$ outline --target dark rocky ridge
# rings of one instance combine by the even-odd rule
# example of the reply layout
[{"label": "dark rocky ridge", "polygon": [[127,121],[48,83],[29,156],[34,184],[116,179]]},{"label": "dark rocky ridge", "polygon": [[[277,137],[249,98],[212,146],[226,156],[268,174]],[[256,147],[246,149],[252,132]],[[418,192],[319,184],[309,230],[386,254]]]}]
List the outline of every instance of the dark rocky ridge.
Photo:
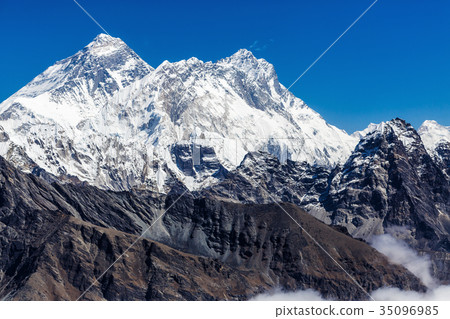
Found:
[{"label": "dark rocky ridge", "polygon": [[436,151],[437,155],[434,159],[441,168],[447,175],[449,178],[450,176],[450,143],[445,143],[443,142],[436,146],[435,153]]},{"label": "dark rocky ridge", "polygon": [[450,283],[450,181],[446,175],[427,153],[420,137],[414,128],[403,120],[395,119],[385,125],[381,132],[374,132],[364,137],[342,169],[333,176],[327,192],[324,196],[324,207],[330,212],[333,223],[345,225],[351,234],[358,237],[367,238],[372,234],[388,232],[390,228],[401,226],[403,230],[399,235],[417,250],[432,257],[434,264],[434,275],[445,282]]},{"label": "dark rocky ridge", "polygon": [[222,198],[231,199],[243,203],[258,203],[289,202],[305,208],[311,214],[317,217],[323,221],[329,223],[328,215],[322,207],[321,203],[322,199],[321,197],[327,190],[330,176],[332,171],[322,166],[314,166],[304,162],[297,162],[289,160],[283,163],[278,160],[278,158],[265,152],[252,152],[247,154],[240,166],[236,170],[225,173],[225,179],[220,182],[205,189],[203,192]]},{"label": "dark rocky ridge", "polygon": [[[366,299],[365,294],[326,256],[313,244],[311,240],[277,205],[248,205],[221,201],[211,197],[196,197],[189,193],[177,201],[180,191],[175,190],[164,198],[155,199],[150,192],[108,192],[90,186],[49,184],[35,176],[21,173],[4,160],[0,158],[0,297],[9,300],[72,300],[77,298],[135,239],[163,210],[173,205],[160,224],[155,224],[146,237],[158,238],[173,248],[150,239],[140,239],[85,296],[86,299],[129,300],[242,300],[277,286],[290,290],[313,287],[331,299]],[[310,233],[369,291],[384,286],[396,286],[405,289],[424,290],[419,280],[402,267],[389,264],[385,257],[367,245],[325,225],[291,204],[281,205]]]},{"label": "dark rocky ridge", "polygon": [[[382,128],[363,137],[346,163],[331,170],[302,163],[291,162],[281,163],[274,157],[266,153],[250,153],[236,170],[229,173],[224,181],[211,187],[208,191],[214,195],[249,203],[268,203],[276,201],[290,202],[305,208],[308,212],[328,224],[345,226],[352,236],[368,240],[372,235],[381,234],[396,229],[399,236],[422,254],[429,254],[433,259],[433,274],[445,283],[450,282],[450,181],[443,165],[434,161],[427,152],[420,137],[413,127],[402,120],[396,119],[386,123]],[[445,147],[442,152],[445,159]],[[400,226],[402,231],[398,232]]]}]

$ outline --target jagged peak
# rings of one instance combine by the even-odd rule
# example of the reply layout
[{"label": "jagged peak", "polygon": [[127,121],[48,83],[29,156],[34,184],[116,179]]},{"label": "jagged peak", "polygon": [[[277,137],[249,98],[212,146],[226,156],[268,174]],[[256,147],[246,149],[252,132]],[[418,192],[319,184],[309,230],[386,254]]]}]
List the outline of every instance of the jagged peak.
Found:
[{"label": "jagged peak", "polygon": [[425,120],[422,124],[421,126],[427,126],[436,125],[440,125],[437,121],[433,120]]},{"label": "jagged peak", "polygon": [[239,68],[249,69],[251,68],[255,68],[257,67],[260,60],[259,60],[254,56],[252,52],[251,52],[246,49],[241,49],[229,57],[226,58],[218,62],[222,62],[233,65]]},{"label": "jagged peak", "polygon": [[400,118],[396,118],[388,122],[388,123],[392,128],[397,136],[401,137],[408,136],[412,139],[416,139],[420,137],[419,136],[417,132],[413,126],[411,124]]},{"label": "jagged peak", "polygon": [[444,143],[450,143],[450,126],[444,126],[433,120],[426,120],[421,126],[418,131],[427,149],[432,153],[440,144]]},{"label": "jagged peak", "polygon": [[187,58],[186,63],[191,64],[201,64],[205,63],[201,60],[195,57],[192,57],[188,59]]},{"label": "jagged peak", "polygon": [[361,139],[369,135],[374,134],[383,134],[389,128],[393,129],[397,134],[401,131],[407,131],[413,129],[411,125],[404,120],[400,118],[396,118],[389,121],[384,121],[377,124],[373,123],[370,123],[367,128],[361,131],[357,131],[352,134],[353,137],[357,137]]},{"label": "jagged peak", "polygon": [[259,74],[263,73],[267,79],[272,78],[277,78],[274,66],[262,58],[258,59],[254,56],[252,52],[246,49],[240,49],[235,53],[231,56],[221,60],[217,63],[224,65],[231,66],[245,73],[252,78],[257,78]]},{"label": "jagged peak", "polygon": [[350,135],[353,137],[361,139],[367,135],[371,133],[380,129],[383,124],[384,126],[385,122],[382,122],[378,124],[374,123],[371,123],[364,129],[360,131],[356,131]]},{"label": "jagged peak", "polygon": [[402,127],[407,128],[409,128],[411,125],[403,119],[396,117],[398,118],[393,119],[387,123]]},{"label": "jagged peak", "polygon": [[102,33],[98,34],[94,39],[94,41],[110,41],[114,39],[115,39],[115,38],[108,34]]},{"label": "jagged peak", "polygon": [[420,132],[432,129],[445,130],[449,130],[450,132],[450,126],[445,126],[438,123],[437,121],[433,120],[425,120],[422,124],[419,129],[419,133]]},{"label": "jagged peak", "polygon": [[106,34],[102,33],[94,38],[85,48],[90,54],[99,55],[99,56],[104,55],[109,55],[127,46],[120,38],[116,38]]},{"label": "jagged peak", "polygon": [[248,50],[244,48],[242,49],[240,49],[230,57],[233,58],[237,58],[256,59],[256,58],[251,51]]},{"label": "jagged peak", "polygon": [[119,42],[124,43],[120,38],[116,38],[111,36],[107,34],[102,33],[98,35],[88,44],[88,47],[97,46],[97,45],[114,44]]},{"label": "jagged peak", "polygon": [[237,51],[237,52],[230,56],[222,59],[216,62],[208,61],[203,61],[195,57],[174,62],[171,62],[166,60],[159,65],[157,69],[163,69],[175,67],[185,67],[186,65],[193,66],[211,65],[232,66],[242,71],[247,72],[258,72],[261,70],[271,75],[276,76],[276,74],[273,65],[263,59],[258,59],[254,56],[252,52],[246,49],[241,49]]},{"label": "jagged peak", "polygon": [[353,136],[357,133],[361,136],[358,144],[356,148],[358,150],[367,150],[367,148],[375,148],[380,142],[373,143],[375,141],[387,140],[390,144],[393,141],[391,137],[395,136],[395,140],[401,141],[405,148],[409,151],[418,147],[422,144],[418,132],[414,129],[412,125],[408,123],[404,120],[399,118],[396,118],[389,121],[376,124],[371,123],[368,128],[362,131],[354,133]]}]

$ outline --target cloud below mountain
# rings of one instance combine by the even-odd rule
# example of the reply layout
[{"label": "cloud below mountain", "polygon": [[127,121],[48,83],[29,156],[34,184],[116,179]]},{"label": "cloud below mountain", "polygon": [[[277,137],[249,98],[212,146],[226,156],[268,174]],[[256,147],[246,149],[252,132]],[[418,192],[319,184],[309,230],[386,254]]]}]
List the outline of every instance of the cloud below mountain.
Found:
[{"label": "cloud below mountain", "polygon": [[372,293],[372,297],[376,300],[389,301],[405,301],[426,300],[431,301],[448,300],[450,293],[450,286],[440,285],[436,279],[431,276],[431,260],[427,255],[421,256],[404,242],[396,238],[390,234],[384,234],[373,237],[370,243],[373,247],[388,257],[392,263],[401,264],[419,278],[428,288],[427,293],[421,293],[410,291],[404,291],[395,287],[388,287],[376,290]]},{"label": "cloud below mountain", "polygon": [[396,238],[389,234],[384,234],[382,235],[375,236],[370,240],[370,245],[389,258],[389,260],[393,263],[402,265],[419,278],[429,288],[434,288],[437,286],[437,282],[432,276],[430,271],[431,267],[431,259],[427,256],[419,256],[416,251],[411,248],[404,242]]},{"label": "cloud below mountain", "polygon": [[379,289],[373,292],[372,295],[373,298],[378,301],[444,301],[449,299],[450,293],[450,286],[443,286],[445,285],[429,290],[425,293],[421,293],[410,291],[405,291],[398,288],[385,288]]},{"label": "cloud below mountain", "polygon": [[301,290],[293,292],[285,292],[278,288],[273,291],[255,296],[251,301],[319,301],[324,300],[320,293],[312,289]]}]

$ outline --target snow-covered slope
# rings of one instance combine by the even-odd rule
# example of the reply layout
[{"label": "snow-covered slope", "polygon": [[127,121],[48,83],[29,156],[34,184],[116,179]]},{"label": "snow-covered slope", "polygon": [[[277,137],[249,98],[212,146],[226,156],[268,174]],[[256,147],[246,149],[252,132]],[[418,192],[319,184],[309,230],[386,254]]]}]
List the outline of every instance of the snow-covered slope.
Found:
[{"label": "snow-covered slope", "polygon": [[424,122],[421,126],[418,131],[425,146],[427,150],[430,155],[434,160],[444,171],[450,177],[450,126],[444,126],[439,124],[435,121],[429,120]]},{"label": "snow-covered slope", "polygon": [[114,95],[151,72],[153,69],[119,39],[100,34],[90,44],[76,54],[53,65],[0,105],[0,124],[6,135],[0,146],[0,153],[25,171],[30,171],[38,166],[55,175],[72,175],[96,185],[109,187],[115,177],[114,158],[118,158],[115,152],[120,152],[123,148],[115,135],[120,134],[119,128],[108,128],[108,117],[104,117],[110,106],[110,102]]},{"label": "snow-covered slope", "polygon": [[359,140],[366,136],[367,135],[376,131],[380,130],[381,128],[385,123],[386,122],[382,122],[378,124],[372,123],[369,124],[368,127],[361,131],[355,131],[355,132],[351,134],[351,136],[358,139]]},{"label": "snow-covered slope", "polygon": [[418,131],[428,152],[433,156],[437,155],[435,151],[438,146],[442,144],[446,144],[450,143],[450,126],[444,126],[440,124],[433,120],[426,120],[421,126]]},{"label": "snow-covered slope", "polygon": [[330,167],[345,161],[359,140],[326,123],[322,117],[289,92],[279,83],[273,65],[262,59],[257,59],[248,50],[240,50],[230,57],[214,63],[201,61],[195,58],[172,63],[166,61],[154,70],[119,39],[102,34],[91,43],[73,56],[56,63],[0,105],[0,154],[24,170],[30,171],[39,167],[57,176],[75,176],[79,179],[104,188],[120,190],[135,187],[143,187],[163,191],[171,180],[180,179],[191,189],[201,187],[219,178],[222,171],[235,168],[249,151],[264,150],[276,155],[283,161],[288,158]]}]

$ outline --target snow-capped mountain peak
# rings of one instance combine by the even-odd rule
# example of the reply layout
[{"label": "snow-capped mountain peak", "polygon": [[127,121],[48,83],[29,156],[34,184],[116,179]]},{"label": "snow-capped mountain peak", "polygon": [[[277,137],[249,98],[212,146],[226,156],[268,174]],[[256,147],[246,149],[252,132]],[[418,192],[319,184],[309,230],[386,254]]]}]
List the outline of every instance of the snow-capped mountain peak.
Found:
[{"label": "snow-capped mountain peak", "polygon": [[38,167],[57,176],[75,176],[79,179],[104,188],[117,189],[128,189],[132,187],[144,187],[164,191],[165,185],[174,179],[179,179],[191,188],[198,188],[220,177],[224,169],[234,169],[248,152],[262,150],[277,156],[281,160],[291,159],[331,167],[346,160],[356,144],[357,139],[330,125],[317,113],[285,89],[279,82],[273,66],[264,59],[256,59],[251,52],[243,49],[231,56],[216,62],[204,62],[196,58],[171,63],[166,61],[154,70],[120,39],[101,34],[83,49],[72,56],[56,63],[18,92],[0,105],[0,124],[9,138],[0,145],[0,155],[26,154],[26,160],[17,160],[16,165],[26,170]]},{"label": "snow-capped mountain peak", "polygon": [[87,47],[102,46],[109,44],[126,44],[119,38],[113,37],[107,34],[103,33],[99,34],[87,45]]},{"label": "snow-capped mountain peak", "polygon": [[231,65],[239,71],[243,72],[247,74],[247,79],[251,81],[264,80],[269,80],[273,78],[278,82],[276,75],[273,65],[268,62],[264,59],[258,59],[254,56],[252,52],[246,49],[240,49],[235,53],[231,56],[224,59],[218,62],[218,64],[227,65]]},{"label": "snow-capped mountain peak", "polygon": [[369,124],[368,127],[363,130],[359,131],[356,131],[350,135],[356,138],[361,139],[367,135],[372,133],[375,131],[380,131],[385,123],[386,122],[382,122],[378,124],[372,123]]},{"label": "snow-capped mountain peak", "polygon": [[421,126],[418,131],[427,149],[431,153],[433,153],[437,146],[440,144],[450,143],[450,126],[444,126],[440,124],[433,120],[426,120]]},{"label": "snow-capped mountain peak", "polygon": [[450,126],[444,126],[432,120],[429,120],[424,122],[421,126],[418,131],[425,146],[427,151],[434,160],[443,170],[450,177]]},{"label": "snow-capped mountain peak", "polygon": [[365,148],[367,143],[372,144],[374,139],[381,139],[379,138],[390,140],[399,140],[408,152],[421,145],[422,143],[419,136],[414,128],[408,123],[401,119],[397,118],[387,122],[383,122],[376,124],[371,123],[365,130],[356,132],[351,135],[356,137],[360,135],[360,141],[356,149]]},{"label": "snow-capped mountain peak", "polygon": [[255,65],[258,63],[258,59],[254,56],[252,52],[246,49],[239,49],[238,51],[229,57],[224,59],[226,62],[234,64],[237,66],[247,65],[251,65],[251,64]]},{"label": "snow-capped mountain peak", "polygon": [[114,54],[116,51],[127,48],[127,46],[121,39],[110,36],[106,34],[100,34],[90,43],[85,47],[85,51],[91,54],[99,56],[108,55]]}]

